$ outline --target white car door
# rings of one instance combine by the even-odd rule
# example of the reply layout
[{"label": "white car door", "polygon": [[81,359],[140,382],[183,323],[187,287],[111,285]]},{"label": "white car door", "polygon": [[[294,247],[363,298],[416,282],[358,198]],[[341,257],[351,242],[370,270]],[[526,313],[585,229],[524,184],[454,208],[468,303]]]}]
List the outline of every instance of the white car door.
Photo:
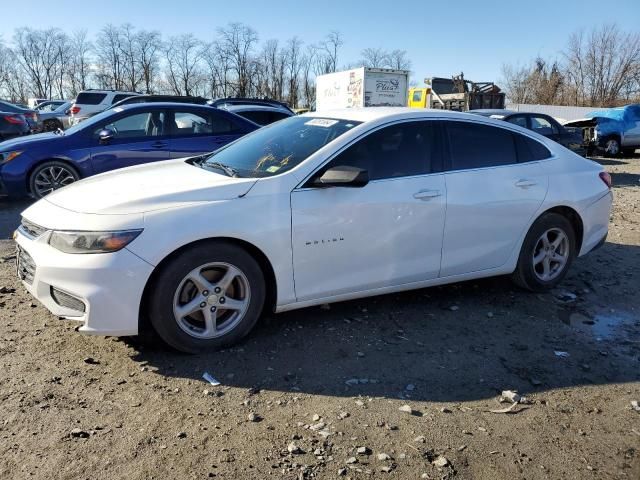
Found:
[{"label": "white car door", "polygon": [[[317,171],[306,183],[291,193],[293,259],[296,294],[298,301],[314,299],[420,281],[437,277],[439,273],[446,198],[444,175],[440,173],[442,160],[438,122],[413,121],[399,123],[379,129],[354,143]],[[330,167],[347,166],[367,169],[371,181],[363,187],[340,187],[316,188],[311,182]]]},{"label": "white car door", "polygon": [[528,137],[502,128],[470,122],[448,121],[443,123],[448,133],[450,156],[446,165],[447,215],[443,241],[441,276],[445,277],[496,268],[504,265],[525,233],[525,229],[545,198],[549,181],[539,161],[550,156],[550,152],[540,143]]}]

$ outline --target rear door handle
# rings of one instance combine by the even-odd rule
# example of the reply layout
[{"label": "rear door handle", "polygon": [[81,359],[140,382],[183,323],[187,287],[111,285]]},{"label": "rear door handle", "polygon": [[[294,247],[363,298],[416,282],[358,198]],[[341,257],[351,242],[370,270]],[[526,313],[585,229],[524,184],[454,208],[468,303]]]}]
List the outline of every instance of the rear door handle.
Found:
[{"label": "rear door handle", "polygon": [[413,197],[416,199],[427,201],[431,199],[436,198],[442,195],[442,193],[438,190],[421,190],[415,193],[414,193]]},{"label": "rear door handle", "polygon": [[537,185],[537,182],[527,179],[521,179],[515,183],[515,187],[516,186],[520,188],[527,188],[532,187]]},{"label": "rear door handle", "polygon": [[152,144],[153,149],[154,148],[163,148],[167,147],[168,144],[165,142],[158,141]]}]

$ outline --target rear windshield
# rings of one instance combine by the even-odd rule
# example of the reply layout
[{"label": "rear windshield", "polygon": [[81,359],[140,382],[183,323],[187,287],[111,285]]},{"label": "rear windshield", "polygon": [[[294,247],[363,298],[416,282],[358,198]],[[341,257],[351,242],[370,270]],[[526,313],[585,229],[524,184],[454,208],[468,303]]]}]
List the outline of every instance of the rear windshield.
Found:
[{"label": "rear windshield", "polygon": [[206,159],[205,164],[219,163],[233,168],[241,177],[267,177],[282,173],[294,168],[318,150],[361,123],[359,122],[325,118],[303,117],[295,116],[262,128],[217,151]]},{"label": "rear windshield", "polygon": [[100,104],[103,101],[107,94],[100,93],[84,92],[83,93],[79,93],[76,100],[75,104],[96,105]]}]

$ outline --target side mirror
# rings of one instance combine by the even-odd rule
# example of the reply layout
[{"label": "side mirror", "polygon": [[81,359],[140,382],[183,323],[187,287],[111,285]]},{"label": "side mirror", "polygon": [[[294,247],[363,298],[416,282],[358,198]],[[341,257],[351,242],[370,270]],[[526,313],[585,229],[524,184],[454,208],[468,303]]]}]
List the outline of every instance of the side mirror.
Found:
[{"label": "side mirror", "polygon": [[348,166],[335,166],[325,171],[321,176],[316,178],[312,181],[312,185],[319,188],[336,187],[364,187],[369,181],[368,171],[360,168]]},{"label": "side mirror", "polygon": [[108,144],[115,136],[115,134],[113,130],[109,129],[104,129],[99,132],[98,136],[100,145],[101,144]]}]

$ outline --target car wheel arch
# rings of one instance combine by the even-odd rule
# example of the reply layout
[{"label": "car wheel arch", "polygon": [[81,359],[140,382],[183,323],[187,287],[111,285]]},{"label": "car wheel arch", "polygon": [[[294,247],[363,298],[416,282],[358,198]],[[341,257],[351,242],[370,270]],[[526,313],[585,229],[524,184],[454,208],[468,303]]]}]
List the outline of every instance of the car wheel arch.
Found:
[{"label": "car wheel arch", "polygon": [[266,290],[265,305],[262,313],[274,313],[277,301],[277,283],[274,269],[266,254],[259,248],[248,241],[232,237],[211,237],[193,241],[179,247],[169,253],[155,266],[144,287],[139,306],[139,330],[149,331],[151,327],[148,316],[148,300],[151,287],[164,266],[174,257],[184,251],[197,245],[207,243],[223,242],[238,246],[248,252],[258,263],[264,275]]},{"label": "car wheel arch", "polygon": [[581,216],[574,208],[564,205],[559,205],[547,209],[539,214],[531,223],[532,225],[540,218],[546,214],[551,213],[555,213],[567,218],[573,227],[576,238],[576,255],[581,251],[584,231],[584,224]]},{"label": "car wheel arch", "polygon": [[45,163],[50,162],[60,162],[66,164],[70,168],[77,174],[79,179],[83,178],[80,171],[72,162],[65,158],[50,157],[37,162],[31,165],[25,176],[26,186],[27,191],[31,194],[30,182],[31,176],[35,170]]}]

